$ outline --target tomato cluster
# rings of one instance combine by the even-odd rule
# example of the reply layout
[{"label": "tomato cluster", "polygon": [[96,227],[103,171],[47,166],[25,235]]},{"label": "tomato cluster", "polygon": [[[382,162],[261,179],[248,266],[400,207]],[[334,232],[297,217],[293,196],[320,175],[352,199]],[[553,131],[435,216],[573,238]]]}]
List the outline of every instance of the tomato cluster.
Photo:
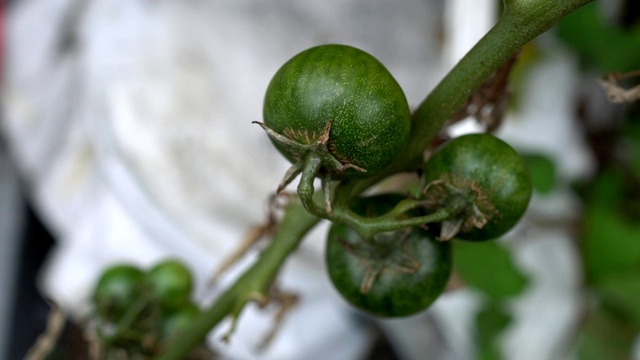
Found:
[{"label": "tomato cluster", "polygon": [[178,334],[186,330],[201,313],[200,309],[191,299],[193,280],[189,269],[180,261],[173,259],[165,259],[146,271],[134,265],[128,264],[119,264],[111,266],[102,273],[95,286],[92,295],[97,331],[105,345],[105,356],[116,353],[134,354],[148,357],[161,351],[164,345]]},{"label": "tomato cluster", "polygon": [[[442,223],[435,226],[441,233],[437,238],[422,227],[400,228],[396,231],[381,233],[367,241],[345,223],[334,223],[330,229],[326,247],[326,261],[329,274],[334,285],[346,300],[360,309],[378,316],[404,316],[413,314],[425,309],[441,294],[448,280],[452,258],[449,240],[454,237],[463,240],[483,241],[497,238],[512,228],[522,216],[531,197],[532,187],[528,171],[522,159],[508,144],[489,134],[473,134],[455,138],[436,151],[429,159],[423,169],[424,188],[420,210],[429,213],[444,209],[448,211]],[[383,219],[406,196],[388,194],[361,198],[351,204],[352,210],[363,217]],[[405,214],[416,217],[417,210]]]},{"label": "tomato cluster", "polygon": [[[326,244],[326,263],[331,280],[339,292],[352,304],[365,311],[378,316],[404,316],[414,314],[428,307],[445,288],[451,269],[451,239],[483,241],[497,238],[507,232],[519,221],[527,207],[532,193],[532,184],[526,165],[517,152],[506,143],[490,134],[465,135],[451,140],[432,154],[422,169],[423,192],[413,200],[397,194],[372,196],[349,201],[354,194],[343,192],[335,213],[328,184],[330,180],[352,181],[379,174],[392,163],[407,143],[411,127],[410,112],[401,88],[384,66],[366,52],[345,45],[323,45],[300,52],[281,67],[270,82],[265,97],[263,127],[278,150],[293,164],[280,184],[279,191],[301,173],[298,193],[305,208],[313,214],[333,221]],[[313,204],[314,180],[318,175],[323,181],[325,209]]]}]

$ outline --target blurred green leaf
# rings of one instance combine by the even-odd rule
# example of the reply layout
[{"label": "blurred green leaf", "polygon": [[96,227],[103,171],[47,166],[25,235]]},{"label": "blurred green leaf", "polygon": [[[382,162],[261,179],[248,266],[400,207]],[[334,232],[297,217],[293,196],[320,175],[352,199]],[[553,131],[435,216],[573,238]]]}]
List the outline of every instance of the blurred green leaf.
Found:
[{"label": "blurred green leaf", "polygon": [[556,185],[556,168],[552,159],[547,156],[540,154],[521,154],[530,171],[533,187],[535,191],[541,194],[546,194],[552,191]]},{"label": "blurred green leaf", "polygon": [[464,283],[485,293],[490,297],[499,298],[515,296],[522,292],[528,284],[528,280],[513,263],[509,251],[495,241],[483,242],[479,243],[456,240],[454,242],[454,267]]},{"label": "blurred green leaf", "polygon": [[628,327],[627,325],[613,318],[602,312],[591,313],[587,318],[580,329],[577,356],[578,360],[612,360],[610,359],[622,360],[631,359],[631,350],[637,333],[637,329]]},{"label": "blurred green leaf", "polygon": [[596,179],[590,189],[584,214],[582,248],[586,274],[588,283],[597,283],[606,278],[616,274],[625,273],[640,265],[640,224],[626,219],[620,212],[618,206],[622,198],[623,189],[621,172],[612,170],[604,173]]},{"label": "blurred green leaf", "polygon": [[622,27],[606,23],[600,11],[598,3],[594,2],[579,9],[564,18],[557,26],[557,34],[564,42],[578,53],[586,64],[597,66],[601,71],[614,71],[625,72],[637,69],[640,62],[640,40],[640,24],[628,29]]},{"label": "blurred green leaf", "polygon": [[640,328],[640,266],[626,272],[613,275],[600,280],[595,286],[603,302],[610,308],[615,308],[618,313],[621,313],[626,320],[634,323],[636,327]]},{"label": "blurred green leaf", "polygon": [[635,117],[629,121],[627,131],[625,131],[625,139],[627,139],[629,144],[628,150],[628,154],[629,168],[636,178],[640,179],[640,118]]},{"label": "blurred green leaf", "polygon": [[478,350],[476,358],[480,360],[500,360],[503,358],[499,346],[499,336],[505,330],[512,320],[511,316],[507,313],[499,301],[488,301],[485,305],[476,315],[475,321],[476,327],[476,338]]},{"label": "blurred green leaf", "polygon": [[586,202],[590,205],[606,208],[612,211],[615,211],[619,204],[623,194],[623,173],[619,167],[613,167],[602,172],[592,182],[586,194]]}]

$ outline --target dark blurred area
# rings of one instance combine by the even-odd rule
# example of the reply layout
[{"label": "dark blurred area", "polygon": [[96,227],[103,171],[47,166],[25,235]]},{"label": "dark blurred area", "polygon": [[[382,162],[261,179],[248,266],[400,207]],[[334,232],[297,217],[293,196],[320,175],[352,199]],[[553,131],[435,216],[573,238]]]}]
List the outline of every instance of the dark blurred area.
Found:
[{"label": "dark blurred area", "polygon": [[37,287],[36,281],[40,268],[55,240],[39,219],[31,206],[27,203],[22,211],[24,215],[24,225],[19,238],[19,243],[14,287],[8,293],[13,295],[13,301],[9,301],[11,306],[8,336],[8,356],[2,358],[11,359],[22,359],[33,345],[38,336],[43,333],[46,328],[47,318],[51,307],[41,296]]}]

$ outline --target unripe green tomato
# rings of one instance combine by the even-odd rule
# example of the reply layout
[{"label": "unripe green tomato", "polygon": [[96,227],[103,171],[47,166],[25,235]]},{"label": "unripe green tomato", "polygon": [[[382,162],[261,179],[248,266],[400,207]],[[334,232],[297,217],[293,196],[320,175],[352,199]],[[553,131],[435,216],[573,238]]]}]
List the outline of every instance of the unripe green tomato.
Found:
[{"label": "unripe green tomato", "polygon": [[200,307],[190,302],[183,304],[177,308],[170,311],[162,316],[161,321],[161,340],[167,340],[188,329],[195,320],[201,315]]},{"label": "unripe green tomato", "polygon": [[[371,177],[389,166],[406,144],[410,129],[410,111],[405,95],[397,82],[385,67],[371,55],[361,50],[345,45],[322,45],[305,50],[292,58],[279,69],[271,81],[266,92],[263,113],[265,126],[302,144],[312,144],[322,135],[328,120],[332,121],[328,146],[330,153],[342,163],[349,163],[366,170],[366,172],[350,169],[331,175],[335,178]],[[273,142],[279,151],[293,163],[299,160],[295,154],[280,144]]]},{"label": "unripe green tomato", "polygon": [[193,286],[193,281],[191,273],[185,264],[178,260],[172,259],[167,259],[157,264],[149,270],[145,277],[146,282],[149,284],[151,296],[159,300],[164,307],[169,308],[177,308],[189,302],[191,293]]},{"label": "unripe green tomato", "polygon": [[[423,169],[423,183],[427,189],[425,194],[435,206],[444,207],[451,202],[448,196],[452,196],[452,190],[461,194],[470,194],[474,197],[475,215],[468,211],[467,226],[463,225],[456,237],[460,239],[479,241],[494,239],[504,234],[518,222],[527,208],[532,194],[532,184],[527,166],[518,153],[507,143],[490,134],[469,134],[452,139],[434,153],[428,160]],[[470,222],[474,217],[477,223],[482,216],[487,223],[480,227],[472,226]]]},{"label": "unripe green tomato", "polygon": [[[375,247],[369,247],[354,230],[342,223],[333,223],[328,234],[326,248],[326,265],[333,285],[347,301],[357,308],[373,315],[384,317],[397,317],[413,315],[428,308],[439,296],[445,288],[451,272],[452,263],[451,242],[437,242],[433,235],[418,227],[379,234],[375,239]],[[396,194],[384,194],[358,199],[352,206],[352,210],[361,215],[371,217],[383,215],[406,197]],[[368,289],[362,291],[368,276],[376,267],[380,270]]]},{"label": "unripe green tomato", "polygon": [[142,291],[144,274],[142,270],[133,265],[125,264],[119,264],[109,268],[101,275],[96,284],[92,295],[92,299],[98,315],[107,320],[117,322],[126,312],[139,298]]}]

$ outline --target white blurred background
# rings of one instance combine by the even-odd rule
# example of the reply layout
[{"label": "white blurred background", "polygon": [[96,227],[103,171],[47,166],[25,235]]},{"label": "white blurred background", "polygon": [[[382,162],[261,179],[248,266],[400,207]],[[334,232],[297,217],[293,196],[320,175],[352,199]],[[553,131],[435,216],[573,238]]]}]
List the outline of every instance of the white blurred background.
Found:
[{"label": "white blurred background", "polygon": [[[87,312],[87,295],[100,271],[114,262],[132,261],[145,267],[166,256],[176,256],[186,261],[196,274],[199,301],[208,302],[220,289],[205,286],[208,276],[250,228],[264,220],[267,196],[274,190],[287,165],[253,121],[261,120],[262,98],[269,80],[281,64],[300,51],[321,43],[342,43],[359,47],[380,59],[403,86],[411,106],[415,107],[444,74],[496,21],[498,2],[486,0],[342,0],[312,1],[238,0],[234,1],[70,0],[21,0],[10,3],[6,19],[5,68],[2,88],[3,126],[8,156],[14,161],[31,202],[57,240],[39,277],[39,290],[77,318]],[[329,283],[322,263],[323,226],[312,234],[301,249],[288,261],[280,278],[281,287],[301,295],[301,302],[284,323],[272,346],[262,354],[253,350],[270,325],[274,309],[260,310],[250,307],[241,318],[238,331],[229,345],[219,343],[219,332],[227,329],[225,323],[208,340],[225,359],[359,359],[368,354],[375,336],[371,323],[360,318],[340,299]],[[526,233],[541,240],[509,244],[523,270],[534,279],[534,285],[513,304],[518,321],[505,335],[502,347],[508,359],[557,359],[569,328],[576,322],[576,288],[580,277],[567,233]],[[561,176],[572,179],[589,171],[590,161],[571,127],[569,101],[576,77],[575,60],[561,49],[534,67],[521,109],[498,134],[521,148],[539,149],[559,156]],[[479,299],[472,291],[460,290],[442,296],[428,312],[415,318],[377,322],[401,359],[465,359],[473,357],[472,335],[467,330]],[[560,217],[574,206],[571,197],[561,191],[551,199],[534,201],[532,211]],[[7,293],[12,277],[0,278],[0,340],[6,339]],[[11,269],[10,240],[0,247],[0,266]],[[12,196],[15,179],[3,181],[0,195]],[[2,200],[7,215],[20,200]],[[237,267],[219,284],[223,289],[238,272]],[[3,180],[11,164],[2,161]],[[465,125],[455,131],[474,131]]]}]

